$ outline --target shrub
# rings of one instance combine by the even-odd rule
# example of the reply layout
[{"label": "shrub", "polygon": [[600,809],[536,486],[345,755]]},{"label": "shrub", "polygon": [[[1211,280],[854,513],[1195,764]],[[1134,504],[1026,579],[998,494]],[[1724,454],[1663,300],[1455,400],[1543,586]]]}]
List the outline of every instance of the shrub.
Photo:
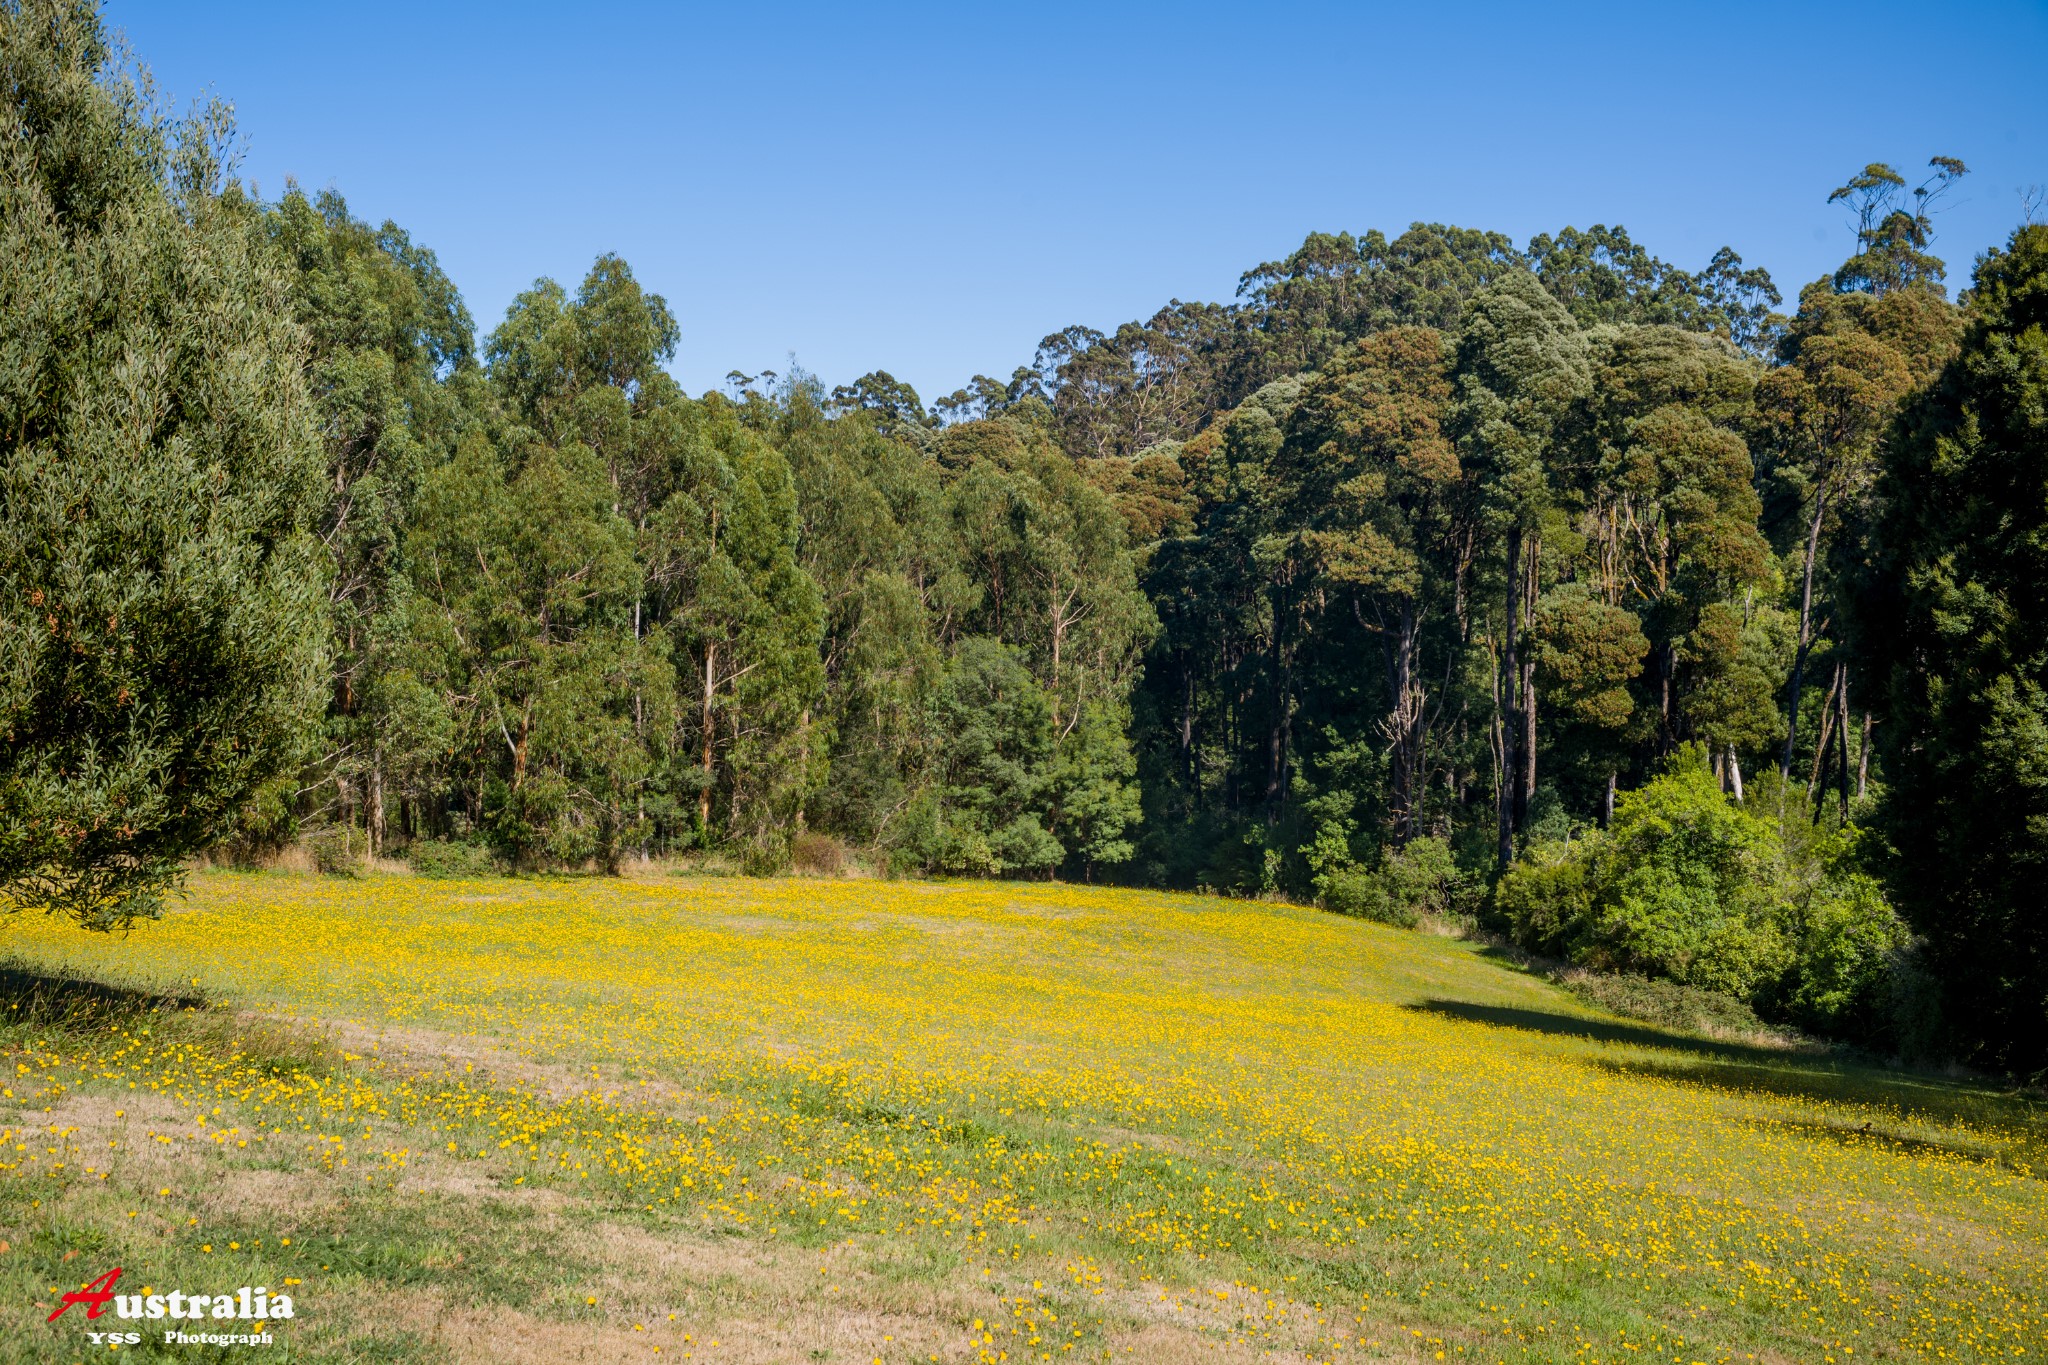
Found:
[{"label": "shrub", "polygon": [[1772,820],[1755,813],[1780,809],[1763,783],[1748,808],[1724,796],[1697,748],[1683,751],[1664,774],[1619,801],[1612,828],[1566,844],[1536,844],[1512,867],[1495,888],[1494,907],[1520,945],[1583,966],[1715,992],[1801,1027],[1838,1036],[1890,1041],[1927,1028],[1894,1020],[1908,1005],[1893,1005],[1899,963],[1910,935],[1860,864],[1855,828],[1815,830],[1803,799]]},{"label": "shrub", "polygon": [[1338,913],[1369,919],[1403,928],[1415,927],[1420,918],[1411,906],[1391,895],[1383,878],[1376,872],[1356,864],[1327,870],[1317,875],[1314,884],[1323,907]]},{"label": "shrub", "polygon": [[1786,983],[1780,1012],[1802,1027],[1835,1034],[1872,1037],[1895,1032],[1887,1015],[1890,981],[1911,938],[1906,926],[1886,901],[1877,882],[1865,874],[1851,873],[1830,879],[1790,909],[1787,926],[1794,943],[1795,966]]},{"label": "shrub", "polygon": [[1421,838],[1385,852],[1378,869],[1369,869],[1351,861],[1342,835],[1326,830],[1308,856],[1317,870],[1313,883],[1319,902],[1329,910],[1403,927],[1415,927],[1425,915],[1449,918],[1469,911],[1474,883],[1458,867],[1448,843],[1441,838]]},{"label": "shrub", "polygon": [[1714,1036],[1768,1033],[1767,1025],[1748,1004],[1727,995],[1632,973],[1615,974],[1578,971],[1565,974],[1560,981],[1574,996],[1617,1015],[1661,1026]]},{"label": "shrub", "polygon": [[359,871],[365,848],[361,837],[347,827],[330,825],[318,828],[300,840],[320,873],[339,876],[355,876]]},{"label": "shrub", "polygon": [[436,840],[414,842],[407,851],[408,860],[417,876],[438,879],[468,879],[501,874],[505,869],[499,858],[488,847],[478,844]]},{"label": "shrub", "polygon": [[835,877],[844,875],[849,862],[848,850],[842,840],[814,832],[806,832],[797,836],[792,840],[790,852],[792,863],[797,870],[817,875]]},{"label": "shrub", "polygon": [[1426,915],[1452,919],[1473,909],[1475,881],[1459,868],[1447,840],[1436,837],[1423,837],[1387,853],[1379,875],[1391,900],[1407,909],[1411,916]]},{"label": "shrub", "polygon": [[1515,941],[1528,949],[1554,957],[1570,957],[1573,937],[1593,916],[1593,894],[1591,846],[1586,840],[1573,843],[1536,843],[1508,869],[1494,890],[1494,906]]}]

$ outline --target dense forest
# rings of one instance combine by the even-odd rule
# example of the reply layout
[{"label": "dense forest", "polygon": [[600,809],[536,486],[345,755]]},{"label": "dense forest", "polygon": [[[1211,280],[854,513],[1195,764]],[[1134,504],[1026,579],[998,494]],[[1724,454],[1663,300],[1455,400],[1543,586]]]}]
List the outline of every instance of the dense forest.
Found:
[{"label": "dense forest", "polygon": [[482,336],[432,251],[327,192],[260,200],[234,178],[223,110],[170,121],[109,50],[90,5],[6,5],[0,531],[0,872],[15,900],[115,926],[147,910],[195,845],[243,858],[302,842],[332,865],[402,855],[424,868],[592,869],[693,851],[757,871],[853,859],[878,872],[1081,878],[1294,897],[1398,922],[1426,913],[1481,919],[1541,953],[1723,991],[1804,1027],[2032,1071],[2048,1063],[2048,928],[2023,889],[2048,854],[2048,639],[2044,639],[2048,226],[2021,226],[1952,297],[1933,239],[1941,198],[1967,171],[1945,156],[1913,176],[1873,163],[1840,185],[1845,263],[1792,299],[1725,247],[1695,272],[1659,259],[1617,225],[1533,237],[1419,222],[1400,233],[1321,234],[1243,274],[1235,298],[1047,336],[1008,378],[983,377],[931,403],[881,369],[835,388],[807,374],[731,375],[724,391],[689,395],[664,368],[687,322],[610,255],[572,284],[540,279]]}]

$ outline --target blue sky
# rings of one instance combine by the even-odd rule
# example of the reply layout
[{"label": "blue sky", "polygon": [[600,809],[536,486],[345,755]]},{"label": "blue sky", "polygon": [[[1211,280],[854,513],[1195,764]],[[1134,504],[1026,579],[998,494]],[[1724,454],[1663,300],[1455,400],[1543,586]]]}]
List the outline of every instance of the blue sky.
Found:
[{"label": "blue sky", "polygon": [[1310,230],[1398,229],[1418,218],[1529,234],[1617,221],[1665,259],[1696,268],[1724,243],[1771,270],[1789,297],[1846,255],[1850,231],[1825,193],[1871,159],[1915,169],[1939,152],[1972,166],[1937,225],[1953,282],[2020,220],[2020,187],[2048,181],[2048,4],[1241,5],[830,6],[189,4],[110,0],[106,13],[178,102],[213,90],[236,104],[248,177],[273,196],[286,179],[342,191],[359,217],[394,220],[435,250],[487,332],[517,292],[544,274],[574,286],[597,253],[616,250],[676,310],[683,332],[673,371],[692,391],[718,386],[728,370],[786,369],[789,355],[830,384],[882,367],[937,397],[979,371],[1006,377],[1045,334],[1075,321],[1108,328],[1177,298],[1228,299],[1244,269],[1285,254]]}]

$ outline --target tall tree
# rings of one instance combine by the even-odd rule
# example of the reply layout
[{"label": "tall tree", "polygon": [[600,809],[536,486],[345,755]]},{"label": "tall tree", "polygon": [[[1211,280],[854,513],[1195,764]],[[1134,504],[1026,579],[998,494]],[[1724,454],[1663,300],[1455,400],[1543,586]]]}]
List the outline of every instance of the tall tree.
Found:
[{"label": "tall tree", "polygon": [[1527,272],[1508,275],[1476,296],[1458,348],[1458,408],[1453,418],[1461,455],[1485,481],[1488,519],[1502,541],[1504,610],[1500,623],[1498,676],[1500,695],[1497,859],[1503,869],[1513,858],[1515,834],[1534,792],[1536,767],[1533,663],[1520,646],[1536,596],[1541,521],[1552,505],[1553,490],[1548,465],[1554,433],[1570,408],[1587,394],[1591,380],[1591,358],[1586,336],[1567,311]]},{"label": "tall tree", "polygon": [[105,930],[156,913],[184,858],[219,835],[256,786],[294,760],[317,712],[323,639],[318,550],[305,529],[319,496],[320,456],[287,285],[243,198],[221,184],[228,122],[218,106],[175,128],[157,119],[135,75],[118,69],[94,5],[13,0],[0,6],[0,449],[0,890],[11,906],[48,910]]},{"label": "tall tree", "polygon": [[1304,387],[1275,466],[1282,519],[1337,606],[1381,643],[1385,666],[1387,706],[1381,728],[1389,746],[1389,824],[1396,844],[1423,832],[1422,794],[1428,774],[1429,664],[1422,656],[1423,631],[1432,613],[1450,605],[1445,589],[1463,566],[1450,562],[1465,548],[1471,502],[1460,461],[1443,428],[1452,394],[1453,350],[1447,338],[1431,328],[1398,328],[1383,332],[1339,357]]},{"label": "tall tree", "polygon": [[1980,264],[1959,352],[1928,390],[1908,401],[1881,452],[1872,562],[1857,599],[1855,644],[1872,667],[1885,723],[1876,728],[1886,774],[1881,823],[1896,856],[1888,867],[1900,907],[1927,941],[1930,960],[1946,988],[1948,1015],[1978,1060],[2027,1074],[2048,1068],[2048,923],[2038,890],[2048,876],[2048,677],[2048,568],[2040,549],[2048,540],[2048,226],[2026,226]]},{"label": "tall tree", "polygon": [[449,457],[473,407],[475,371],[473,326],[457,292],[435,258],[389,221],[380,230],[353,218],[340,195],[329,189],[312,201],[294,186],[264,215],[263,226],[288,266],[294,312],[308,334],[307,376],[318,413],[327,467],[316,528],[329,557],[332,677],[326,748],[295,796],[311,797],[346,825],[361,819],[372,855],[385,835],[388,781],[399,758],[391,746],[406,727],[386,706],[397,702],[375,657],[404,627],[383,619],[403,593],[403,540],[422,482]]},{"label": "tall tree", "polygon": [[1909,192],[1905,177],[1887,163],[1873,163],[1830,194],[1828,203],[1847,202],[1855,216],[1858,252],[1835,273],[1834,288],[1843,293],[1861,292],[1879,296],[1913,286],[1938,286],[1946,275],[1943,261],[1927,252],[1933,235],[1932,210],[1968,169],[1954,157],[1936,156],[1929,161],[1929,175]]},{"label": "tall tree", "polygon": [[1790,775],[1798,737],[1807,659],[1816,639],[1817,578],[1833,547],[1832,531],[1859,520],[1879,442],[1900,400],[1933,375],[1952,348],[1958,314],[1931,285],[1894,289],[1884,294],[1838,293],[1823,282],[1806,288],[1781,347],[1782,363],[1767,373],[1760,386],[1759,405],[1772,451],[1771,470],[1798,508],[1798,581],[1796,649],[1787,691],[1787,724],[1780,756],[1781,774]]},{"label": "tall tree", "polygon": [[1772,309],[1782,300],[1768,273],[1760,268],[1743,269],[1740,256],[1727,247],[1721,248],[1703,271],[1695,275],[1664,262],[1633,241],[1623,227],[1598,225],[1585,231],[1568,227],[1555,236],[1540,234],[1529,243],[1527,256],[1539,280],[1581,321],[1664,325],[1722,336],[1746,350],[1756,351],[1772,330]]}]

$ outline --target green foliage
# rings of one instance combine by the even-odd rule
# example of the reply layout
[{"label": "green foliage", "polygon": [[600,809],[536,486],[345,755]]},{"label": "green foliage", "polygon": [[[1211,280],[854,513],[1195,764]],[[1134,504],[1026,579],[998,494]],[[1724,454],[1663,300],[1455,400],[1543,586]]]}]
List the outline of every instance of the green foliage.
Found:
[{"label": "green foliage", "polygon": [[1532,633],[1537,677],[1551,703],[1569,720],[1605,732],[1625,731],[1634,715],[1635,701],[1627,685],[1641,673],[1649,644],[1634,613],[1601,600],[1588,585],[1574,583],[1560,586],[1538,601]]},{"label": "green foliage", "polygon": [[433,879],[468,879],[498,874],[504,871],[504,862],[488,847],[479,843],[439,840],[417,840],[407,849],[407,859],[417,876]]},{"label": "green foliage", "polygon": [[176,127],[161,122],[133,77],[118,69],[91,6],[24,2],[0,7],[0,469],[0,890],[15,908],[43,909],[106,930],[156,913],[184,858],[227,832],[236,810],[298,753],[318,709],[322,641],[316,547],[305,531],[319,492],[318,448],[285,284],[240,192],[222,188],[219,152],[230,132],[219,105]]},{"label": "green foliage", "polygon": [[1830,194],[1828,203],[1847,202],[1857,216],[1858,252],[1835,273],[1834,286],[1838,291],[1878,294],[1916,285],[1937,285],[1944,277],[1944,263],[1926,252],[1932,233],[1931,208],[1968,170],[1959,159],[1939,155],[1929,160],[1930,175],[1908,194],[1905,178],[1887,163],[1873,163]]},{"label": "green foliage", "polygon": [[1414,927],[1426,916],[1448,920],[1468,913],[1473,909],[1475,881],[1459,867],[1447,841],[1427,836],[1387,849],[1377,869],[1362,867],[1325,841],[1313,887],[1325,908],[1402,927]]},{"label": "green foliage", "polygon": [[[329,557],[327,599],[332,692],[325,743],[299,784],[316,794],[302,813],[306,822],[362,823],[373,847],[380,836],[386,799],[418,800],[421,772],[449,743],[447,719],[434,713],[402,653],[407,595],[402,547],[424,484],[454,449],[476,381],[473,328],[465,306],[435,258],[389,221],[380,230],[353,218],[340,195],[329,189],[312,201],[292,186],[261,222],[285,266],[294,314],[308,335],[306,370],[327,460],[314,526]],[[243,834],[260,838],[253,809],[242,816]]]},{"label": "green foliage", "polygon": [[1522,946],[1597,970],[1633,973],[1723,995],[1805,1028],[1837,1035],[1882,1040],[1892,1031],[1893,976],[1908,945],[1906,930],[1866,871],[1854,828],[1818,829],[1804,817],[1804,801],[1786,818],[1775,817],[1784,790],[1765,783],[1746,807],[1724,794],[1699,747],[1682,750],[1666,773],[1619,800],[1612,828],[1563,844],[1536,845],[1495,887],[1494,907]]},{"label": "green foliage", "polygon": [[1944,983],[1948,1016],[1977,1060],[2028,1073],[2048,1068],[2048,918],[2040,912],[2048,871],[2048,618],[2048,573],[2040,548],[2048,533],[2048,226],[2027,226],[1980,264],[1961,348],[1928,390],[1908,402],[1882,451],[1870,564],[1862,575],[1854,640],[1872,662],[1883,722],[1876,727],[1886,778],[1879,823],[1894,856],[1885,863],[1893,895],[1927,943],[1927,964]]},{"label": "green foliage", "polygon": [[1673,1029],[1712,1036],[1753,1035],[1768,1032],[1768,1026],[1747,1003],[1726,995],[1640,974],[1576,971],[1563,974],[1561,982],[1569,992],[1593,1005],[1622,1016]]},{"label": "green foliage", "polygon": [[1352,865],[1329,870],[1318,874],[1313,885],[1323,907],[1337,913],[1373,920],[1403,928],[1411,928],[1419,923],[1419,917],[1411,908],[1394,897],[1383,879],[1370,869]]},{"label": "green foliage", "polygon": [[[1785,969],[1786,947],[1772,915],[1777,841],[1772,827],[1726,799],[1699,753],[1685,756],[1671,772],[1621,799],[1611,831],[1562,856],[1565,861],[1586,860],[1582,914],[1561,916],[1557,936],[1530,944],[1596,967],[1644,972],[1746,998]],[[1525,938],[1529,897],[1510,871],[1499,892],[1502,907]]]},{"label": "green foliage", "polygon": [[1061,859],[1064,850],[1046,828],[1044,814],[1054,783],[1055,739],[1052,704],[1015,649],[980,636],[964,641],[934,699],[938,731],[947,737],[935,784],[910,823],[911,849],[922,863],[941,871],[982,875],[1048,870]]}]

